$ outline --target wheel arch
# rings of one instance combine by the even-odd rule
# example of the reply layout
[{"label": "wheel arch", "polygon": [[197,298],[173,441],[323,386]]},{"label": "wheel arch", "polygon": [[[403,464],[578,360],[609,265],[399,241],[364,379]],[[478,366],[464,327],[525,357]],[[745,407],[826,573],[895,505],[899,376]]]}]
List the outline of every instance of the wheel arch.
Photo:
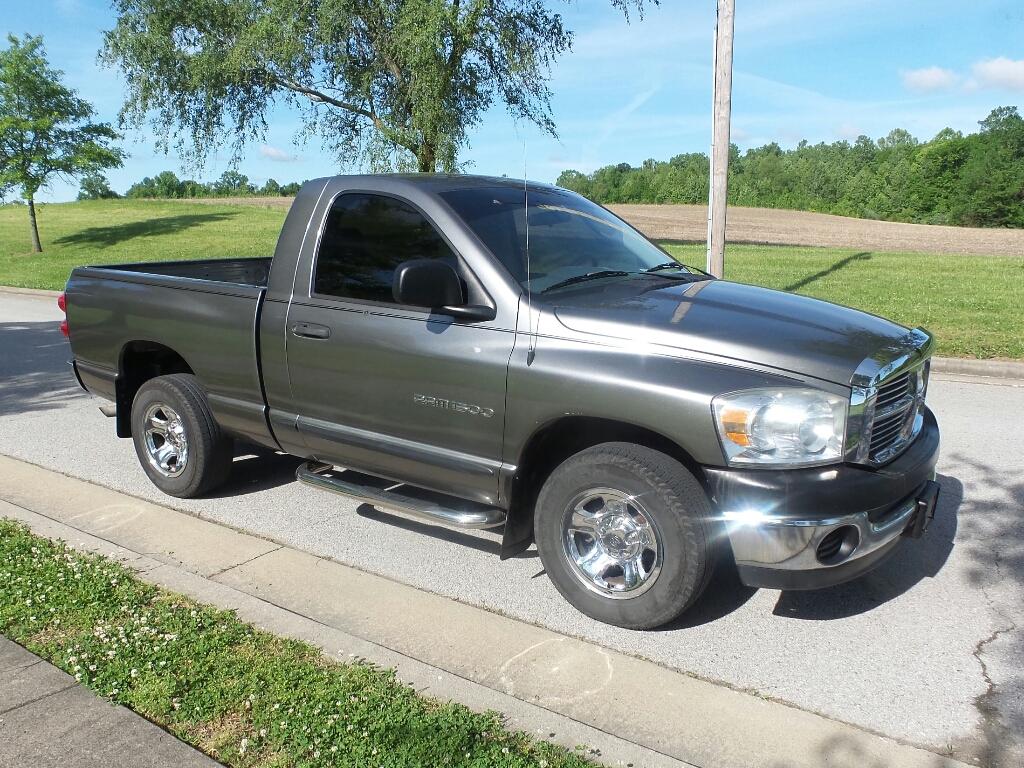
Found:
[{"label": "wheel arch", "polygon": [[690,471],[706,491],[707,485],[703,468],[682,445],[661,433],[647,427],[621,420],[576,415],[558,417],[536,429],[520,451],[515,474],[508,483],[508,510],[500,557],[505,559],[525,550],[533,541],[533,509],[540,488],[553,470],[567,458],[592,446],[607,442],[630,442],[659,451],[677,460]]},{"label": "wheel arch", "polygon": [[116,432],[118,437],[127,438],[132,436],[131,421],[131,408],[136,394],[141,386],[147,381],[158,376],[177,373],[194,374],[194,370],[179,352],[161,343],[145,340],[134,340],[123,344],[118,357],[118,373],[115,386],[116,420]]}]

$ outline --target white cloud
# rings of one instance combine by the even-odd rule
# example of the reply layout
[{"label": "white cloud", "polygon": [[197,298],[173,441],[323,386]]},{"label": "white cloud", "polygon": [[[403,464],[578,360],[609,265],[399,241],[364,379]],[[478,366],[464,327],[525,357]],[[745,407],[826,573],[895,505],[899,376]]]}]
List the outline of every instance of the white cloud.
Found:
[{"label": "white cloud", "polygon": [[283,150],[270,145],[262,144],[259,150],[261,156],[275,162],[282,162],[286,163],[295,162],[299,160],[298,156],[290,154]]},{"label": "white cloud", "polygon": [[853,141],[859,137],[863,132],[857,125],[851,121],[844,121],[835,128],[835,134],[838,138],[849,141]]},{"label": "white cloud", "polygon": [[59,13],[63,16],[77,16],[81,10],[80,0],[55,0],[55,5]]},{"label": "white cloud", "polygon": [[908,90],[924,92],[950,90],[960,81],[958,75],[951,70],[936,66],[901,71],[901,76],[903,84]]},{"label": "white cloud", "polygon": [[979,87],[998,88],[1017,91],[1024,91],[1024,60],[1013,60],[1006,57],[998,57],[977,62],[972,66],[973,80]]}]

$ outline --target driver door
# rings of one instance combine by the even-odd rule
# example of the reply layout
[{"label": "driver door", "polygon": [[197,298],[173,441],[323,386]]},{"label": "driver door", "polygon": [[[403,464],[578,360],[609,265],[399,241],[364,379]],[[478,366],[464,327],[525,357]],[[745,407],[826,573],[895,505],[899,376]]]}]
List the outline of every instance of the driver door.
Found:
[{"label": "driver door", "polygon": [[287,317],[287,362],[300,436],[315,459],[489,504],[497,504],[504,420],[506,373],[515,333],[485,323],[462,323],[422,308],[395,304],[391,281],[398,264],[415,259],[440,259],[465,276],[468,267],[424,214],[408,202],[392,196],[370,193],[343,193],[332,203],[316,254],[307,296],[297,289]]}]

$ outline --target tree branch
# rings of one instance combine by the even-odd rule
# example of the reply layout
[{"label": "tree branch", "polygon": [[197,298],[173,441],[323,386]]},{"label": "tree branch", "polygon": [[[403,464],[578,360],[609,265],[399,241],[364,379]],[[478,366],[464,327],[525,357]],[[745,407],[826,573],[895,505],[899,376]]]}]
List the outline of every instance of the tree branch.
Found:
[{"label": "tree branch", "polygon": [[300,84],[285,78],[273,76],[274,81],[279,85],[287,89],[306,96],[312,101],[327,104],[359,115],[375,121],[378,119],[373,112],[353,103],[342,101],[314,88]]},{"label": "tree branch", "polygon": [[414,154],[418,154],[419,145],[404,139],[382,120],[372,108],[368,109],[352,103],[335,98],[315,88],[297,83],[289,79],[274,75],[273,80],[282,87],[305,96],[317,103],[324,103],[361,116],[371,121],[375,128],[382,134],[394,143],[405,148]]}]

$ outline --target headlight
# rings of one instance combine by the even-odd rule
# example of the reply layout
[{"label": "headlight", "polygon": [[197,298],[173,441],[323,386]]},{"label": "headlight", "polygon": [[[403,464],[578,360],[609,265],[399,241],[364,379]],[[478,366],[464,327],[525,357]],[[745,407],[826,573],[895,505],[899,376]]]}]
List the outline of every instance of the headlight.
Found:
[{"label": "headlight", "polygon": [[838,396],[811,389],[774,388],[748,390],[714,397],[712,404],[719,435],[728,463],[734,465],[807,465],[832,463],[842,459],[848,400]]}]

